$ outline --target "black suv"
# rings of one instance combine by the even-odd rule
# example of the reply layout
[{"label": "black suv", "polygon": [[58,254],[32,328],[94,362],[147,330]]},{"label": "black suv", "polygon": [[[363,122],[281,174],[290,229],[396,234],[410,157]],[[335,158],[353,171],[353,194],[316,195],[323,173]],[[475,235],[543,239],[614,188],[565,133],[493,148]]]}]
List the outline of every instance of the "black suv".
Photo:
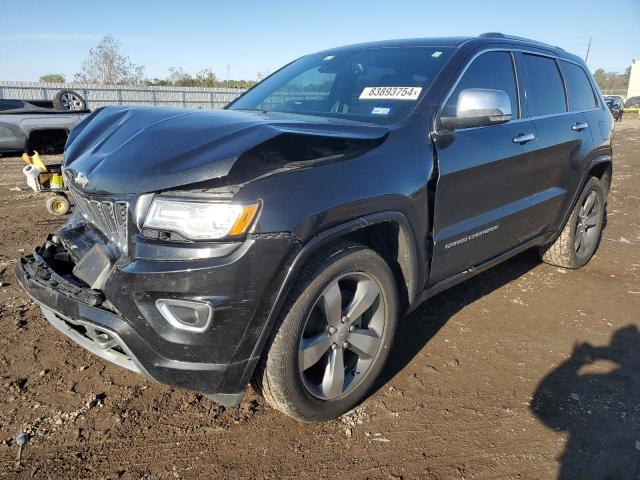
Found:
[{"label": "black suv", "polygon": [[436,38],[387,41],[339,48],[305,56],[279,70],[220,111],[171,110],[156,108],[105,108],[97,110],[72,131],[67,143],[63,171],[77,207],[67,223],[17,266],[18,279],[54,326],[94,354],[160,382],[195,390],[223,404],[237,404],[251,379],[271,405],[300,420],[324,420],[336,417],[360,402],[381,375],[398,319],[435,294],[525,250],[538,247],[545,262],[571,269],[586,265],[599,244],[612,170],[612,118],[583,61],[559,48],[533,41],[494,33],[474,38]]}]

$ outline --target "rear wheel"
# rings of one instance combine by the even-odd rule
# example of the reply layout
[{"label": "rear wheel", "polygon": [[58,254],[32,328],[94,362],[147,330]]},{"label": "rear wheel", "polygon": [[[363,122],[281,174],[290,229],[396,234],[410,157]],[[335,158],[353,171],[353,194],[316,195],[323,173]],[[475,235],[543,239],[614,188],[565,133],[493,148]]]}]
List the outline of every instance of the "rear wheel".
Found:
[{"label": "rear wheel", "polygon": [[397,293],[394,278],[386,262],[375,252],[361,245],[350,242],[340,242],[316,256],[307,266],[294,287],[273,332],[254,377],[254,383],[270,405],[290,416],[303,421],[322,421],[334,418],[353,408],[365,397],[383,368],[393,337],[397,320]]},{"label": "rear wheel", "polygon": [[603,226],[605,207],[605,197],[602,185],[598,178],[592,176],[585,186],[566,224],[559,237],[552,243],[540,249],[541,256],[544,262],[562,267],[574,269],[582,267],[591,259],[599,244]]}]

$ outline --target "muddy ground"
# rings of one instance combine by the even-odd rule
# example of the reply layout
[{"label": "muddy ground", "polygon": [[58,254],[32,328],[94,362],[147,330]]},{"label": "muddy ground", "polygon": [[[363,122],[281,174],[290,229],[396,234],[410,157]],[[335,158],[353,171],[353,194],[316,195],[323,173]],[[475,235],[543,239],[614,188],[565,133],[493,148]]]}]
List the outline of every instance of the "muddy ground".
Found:
[{"label": "muddy ground", "polygon": [[[19,158],[0,158],[0,384],[0,478],[320,478],[327,477],[399,479],[570,478],[619,479],[640,478],[640,210],[640,121],[626,117],[616,130],[615,173],[609,204],[608,224],[597,256],[581,271],[569,271],[540,263],[530,251],[434,298],[402,322],[398,345],[377,391],[357,409],[341,419],[323,424],[301,424],[271,409],[251,390],[238,408],[223,408],[196,394],[159,385],[90,356],[48,325],[33,302],[18,288],[13,272],[16,258],[41,242],[60,222],[44,210],[44,198],[26,189]],[[31,435],[20,468],[13,466],[17,451],[13,437],[23,429]]]}]

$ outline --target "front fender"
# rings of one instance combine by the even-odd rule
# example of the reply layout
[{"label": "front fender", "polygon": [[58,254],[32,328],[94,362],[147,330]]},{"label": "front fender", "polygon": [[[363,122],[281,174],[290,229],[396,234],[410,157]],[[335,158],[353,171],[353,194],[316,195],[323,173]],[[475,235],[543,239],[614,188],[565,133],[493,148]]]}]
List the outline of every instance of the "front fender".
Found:
[{"label": "front fender", "polygon": [[411,304],[419,293],[420,280],[422,276],[420,267],[423,263],[415,241],[415,236],[408,220],[402,213],[395,211],[383,211],[346,222],[318,233],[307,242],[295,257],[289,268],[268,314],[267,320],[251,355],[252,359],[259,357],[270,334],[274,324],[296,279],[309,259],[318,252],[321,248],[334,241],[360,229],[373,225],[387,222],[391,222],[397,225],[399,229],[398,246],[399,244],[398,260],[403,274],[408,294]]}]

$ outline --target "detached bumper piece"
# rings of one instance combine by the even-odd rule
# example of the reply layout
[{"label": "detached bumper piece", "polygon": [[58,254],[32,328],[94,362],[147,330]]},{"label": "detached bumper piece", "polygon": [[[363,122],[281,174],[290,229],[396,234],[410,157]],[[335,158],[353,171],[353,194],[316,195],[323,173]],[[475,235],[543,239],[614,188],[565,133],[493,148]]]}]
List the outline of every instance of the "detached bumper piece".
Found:
[{"label": "detached bumper piece", "polygon": [[[58,294],[94,307],[101,305],[105,301],[102,292],[88,288],[69,274],[58,274],[50,265],[57,265],[62,272],[70,270],[73,264],[70,256],[62,246],[55,243],[50,239],[42,247],[34,249],[33,255],[21,258],[17,271],[18,279],[25,289],[37,300],[41,302],[46,298],[50,300],[56,299]],[[134,360],[126,346],[115,332],[88,322],[67,318],[41,303],[41,309],[46,319],[57,329],[71,339],[92,353],[119,366],[138,373],[148,374],[140,364]]]},{"label": "detached bumper piece", "polygon": [[[23,273],[26,281],[30,281],[45,289],[51,288],[74,299],[93,306],[101,305],[104,301],[104,297],[101,292],[87,287],[78,281],[71,275],[73,263],[70,254],[61,246],[48,239],[42,247],[34,249],[33,255],[20,258],[19,272]],[[57,270],[62,273],[57,273],[50,265],[62,267]]]}]

